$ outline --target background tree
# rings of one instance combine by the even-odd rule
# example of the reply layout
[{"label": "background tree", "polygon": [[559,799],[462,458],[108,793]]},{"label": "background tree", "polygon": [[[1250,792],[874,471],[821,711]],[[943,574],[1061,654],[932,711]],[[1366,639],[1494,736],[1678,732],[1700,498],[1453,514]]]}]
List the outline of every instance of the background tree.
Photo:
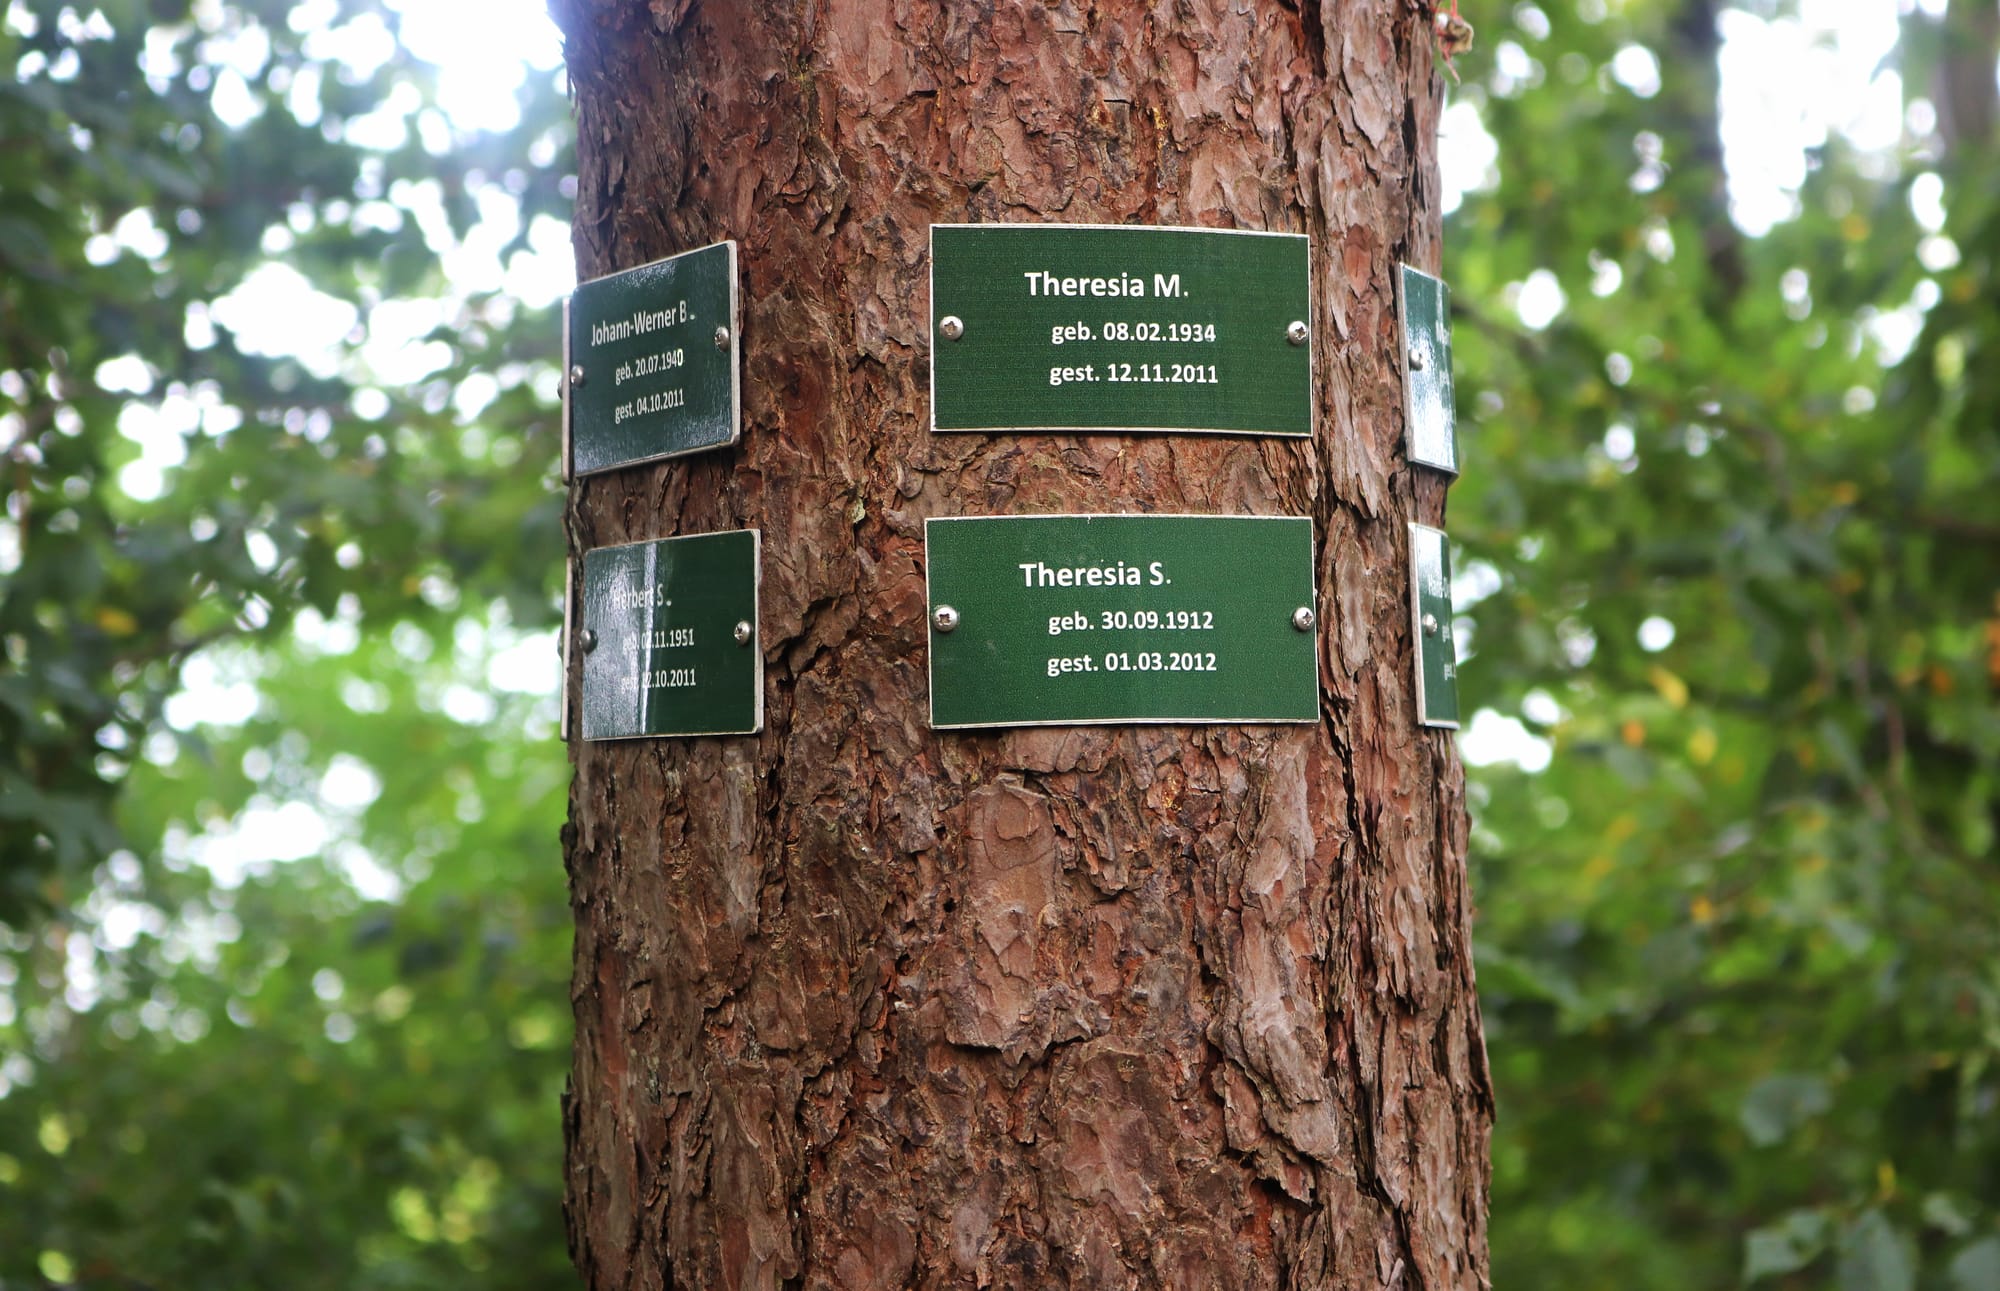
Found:
[{"label": "background tree", "polygon": [[[682,532],[762,528],[766,730],[757,738],[577,744],[568,855],[577,920],[577,1057],[568,1104],[571,1239],[590,1285],[1454,1286],[1483,1283],[1488,1093],[1467,949],[1460,777],[1448,736],[1414,726],[1405,522],[1440,517],[1443,480],[1404,469],[1393,277],[1399,258],[1435,265],[1438,214],[1431,144],[1440,97],[1426,13],[1396,2],[1331,9],[1107,2],[1089,6],[557,6],[578,110],[578,268],[586,278],[731,236],[743,247],[745,439],[738,449],[590,478],[571,490],[572,551]],[[1324,722],[1312,727],[1069,728],[934,735],[927,730],[922,520],[928,516],[1150,511],[1309,514],[1316,521]],[[965,219],[1206,225],[1310,232],[1318,301],[1320,432],[1311,444],[1238,437],[930,435],[925,414],[927,225]]]},{"label": "background tree", "polygon": [[550,313],[441,269],[441,251],[465,268],[531,251],[566,223],[567,114],[549,72],[522,87],[513,128],[483,136],[445,118],[436,68],[400,46],[402,14],[380,4],[9,3],[0,10],[0,701],[0,1285],[330,1287],[562,1285],[556,1100],[566,1028],[559,966],[567,943],[553,846],[563,777],[549,703],[514,656],[520,634],[554,623],[554,437],[546,420],[559,350]]},{"label": "background tree", "polygon": [[[1888,13],[1676,3],[1515,8],[1480,26],[1491,69],[1464,96],[1499,142],[1494,176],[1447,223],[1468,473],[1453,492],[1453,533],[1470,553],[1474,657],[1464,670],[1470,692],[1550,742],[1547,770],[1481,769],[1472,788],[1481,980],[1501,1106],[1494,1183],[1495,1283],[1659,1289],[1771,1280],[1792,1287],[2000,1287],[1994,856],[2000,642],[1995,346],[1995,7],[1981,2],[1911,8],[1896,44]],[[1788,133],[1802,135],[1796,173],[1760,173],[1750,159]],[[1746,109],[1760,96],[1805,127]]]}]

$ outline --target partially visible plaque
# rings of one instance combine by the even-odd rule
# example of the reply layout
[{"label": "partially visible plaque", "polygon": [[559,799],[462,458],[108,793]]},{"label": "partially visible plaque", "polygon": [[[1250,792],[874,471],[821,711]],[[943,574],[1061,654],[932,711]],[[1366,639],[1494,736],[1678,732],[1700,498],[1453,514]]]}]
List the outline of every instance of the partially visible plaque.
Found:
[{"label": "partially visible plaque", "polygon": [[760,531],[740,530],[599,548],[584,553],[582,603],[577,641],[583,659],[581,736],[586,740],[756,733],[762,725],[763,657],[757,638]]},{"label": "partially visible plaque", "polygon": [[1453,616],[1448,541],[1444,531],[1419,524],[1410,523],[1412,625],[1417,657],[1416,678],[1419,723],[1431,727],[1459,728],[1460,722],[1456,685],[1457,667],[1452,621]]},{"label": "partially visible plaque", "polygon": [[580,284],[565,306],[565,439],[570,478],[731,445],[740,438],[736,243],[726,241]]},{"label": "partially visible plaque", "polygon": [[932,226],[932,426],[935,431],[1112,430],[1234,433],[1307,437],[1313,429],[1309,240],[1305,235],[1141,226],[988,224]]},{"label": "partially visible plaque", "polygon": [[1443,281],[1403,264],[1397,279],[1398,309],[1403,335],[1403,361],[1407,431],[1405,448],[1409,461],[1455,475],[1459,470],[1456,452],[1454,395],[1449,314],[1449,291]]},{"label": "partially visible plaque", "polygon": [[932,726],[940,728],[1093,723],[1312,722],[1319,718],[1312,524],[1308,518],[1123,515],[1050,516],[930,519],[926,524]]}]

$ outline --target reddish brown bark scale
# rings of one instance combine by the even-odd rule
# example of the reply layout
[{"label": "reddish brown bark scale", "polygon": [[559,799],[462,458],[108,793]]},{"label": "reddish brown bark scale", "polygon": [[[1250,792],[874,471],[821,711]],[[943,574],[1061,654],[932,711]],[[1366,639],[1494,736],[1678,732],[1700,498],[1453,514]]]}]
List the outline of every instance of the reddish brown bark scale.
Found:
[{"label": "reddish brown bark scale", "polygon": [[[741,526],[763,529],[767,728],[760,737],[579,744],[566,848],[577,924],[575,1066],[566,1107],[572,1247],[591,1287],[1475,1288],[1486,1285],[1486,1146],[1491,1105],[1470,962],[1462,778],[1449,738],[1414,725],[1405,521],[1441,522],[1442,481],[1404,464],[1392,278],[1398,259],[1437,268],[1436,83],[1425,14],[1401,0],[1292,8],[1257,2],[928,3],[917,0],[558,0],[580,125],[577,262],[588,277],[731,236],[743,250],[745,438],[737,449],[586,480],[571,491],[572,549]],[[1310,514],[1319,539],[1324,721],[1311,727],[1082,728],[939,735],[927,730],[922,519],[1082,510]],[[927,225],[964,220],[1184,224],[1311,233],[1322,410],[1316,443],[1225,437],[933,436],[926,431]]]}]

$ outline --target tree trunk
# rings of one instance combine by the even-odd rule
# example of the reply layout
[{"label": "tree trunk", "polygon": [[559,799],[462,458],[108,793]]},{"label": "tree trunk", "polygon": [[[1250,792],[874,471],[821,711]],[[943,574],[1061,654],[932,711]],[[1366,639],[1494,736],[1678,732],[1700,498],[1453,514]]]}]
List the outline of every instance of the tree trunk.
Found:
[{"label": "tree trunk", "polygon": [[[1444,479],[1405,464],[1393,279],[1398,260],[1438,268],[1437,81],[1425,12],[1401,0],[1287,6],[1236,1],[557,0],[579,121],[576,257],[586,278],[729,237],[742,251],[744,438],[736,447],[582,480],[570,489],[571,549],[748,526],[762,529],[766,724],[760,736],[578,743],[566,849],[576,921],[574,1068],[566,1104],[569,1227],[576,1261],[592,1287],[1476,1287],[1488,1285],[1485,1218],[1490,1094],[1470,959],[1462,774],[1449,736],[1415,725],[1406,522],[1442,523]],[[1303,515],[1315,520],[1323,712],[1316,726],[1076,727],[933,733],[927,726],[924,518],[1085,511]],[[1312,236],[1319,429],[1315,440],[1171,435],[936,435],[927,430],[928,225],[970,221],[1168,224],[1305,232]]]}]

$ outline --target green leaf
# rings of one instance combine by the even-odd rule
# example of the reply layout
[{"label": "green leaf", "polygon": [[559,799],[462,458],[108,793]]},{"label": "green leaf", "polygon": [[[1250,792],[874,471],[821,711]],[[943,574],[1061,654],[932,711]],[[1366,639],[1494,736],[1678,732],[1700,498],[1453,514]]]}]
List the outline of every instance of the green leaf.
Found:
[{"label": "green leaf", "polygon": [[1973,1221],[1967,1212],[1965,1204],[1947,1193],[1937,1192],[1924,1197],[1921,1212],[1925,1225],[1955,1237],[1963,1237],[1972,1230]]},{"label": "green leaf", "polygon": [[1823,1079],[1809,1074],[1779,1073],[1758,1082],[1745,1097],[1739,1115],[1740,1122],[1753,1143],[1760,1147],[1770,1147],[1780,1142],[1804,1122],[1827,1111],[1832,1104],[1830,1089]]},{"label": "green leaf", "polygon": [[1966,1246],[1953,1258],[1948,1268],[1948,1275],[1952,1291],[2000,1291],[2000,1236],[1989,1236]]},{"label": "green leaf", "polygon": [[1815,1210],[1796,1210],[1776,1224],[1753,1230],[1746,1238],[1742,1278],[1746,1284],[1760,1278],[1794,1272],[1806,1266],[1824,1251],[1829,1227],[1825,1215]]},{"label": "green leaf", "polygon": [[1836,1282],[1841,1291],[1915,1291],[1916,1263],[1913,1244],[1895,1228],[1881,1211],[1871,1209],[1863,1214],[1846,1229],[1840,1240]]}]

